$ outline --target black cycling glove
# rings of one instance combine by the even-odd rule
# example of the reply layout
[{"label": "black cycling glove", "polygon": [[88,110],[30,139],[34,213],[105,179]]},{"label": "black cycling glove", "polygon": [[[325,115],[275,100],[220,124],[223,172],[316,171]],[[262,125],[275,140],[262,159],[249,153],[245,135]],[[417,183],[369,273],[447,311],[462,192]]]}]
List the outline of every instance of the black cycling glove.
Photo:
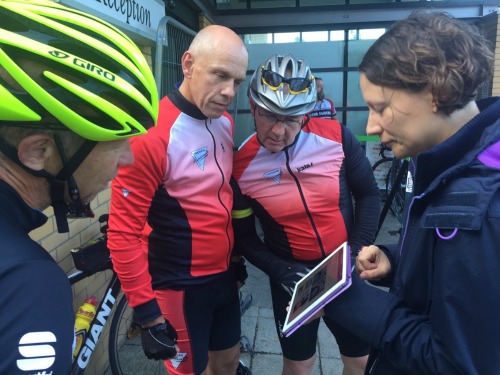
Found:
[{"label": "black cycling glove", "polygon": [[286,272],[283,272],[283,276],[281,276],[279,281],[284,290],[292,297],[295,286],[307,273],[311,271],[311,269],[304,265],[300,264],[290,264],[286,266]]},{"label": "black cycling glove", "polygon": [[232,269],[235,274],[236,278],[237,281],[240,282],[241,286],[245,285],[245,281],[248,277],[248,274],[246,269],[245,260],[244,258],[240,258],[239,260],[232,260],[230,263],[230,267],[228,268]]},{"label": "black cycling glove", "polygon": [[166,319],[165,323],[157,324],[151,327],[143,328],[141,334],[141,339],[143,350],[148,359],[165,360],[174,357],[177,353],[175,345],[178,337],[177,333],[174,327]]}]

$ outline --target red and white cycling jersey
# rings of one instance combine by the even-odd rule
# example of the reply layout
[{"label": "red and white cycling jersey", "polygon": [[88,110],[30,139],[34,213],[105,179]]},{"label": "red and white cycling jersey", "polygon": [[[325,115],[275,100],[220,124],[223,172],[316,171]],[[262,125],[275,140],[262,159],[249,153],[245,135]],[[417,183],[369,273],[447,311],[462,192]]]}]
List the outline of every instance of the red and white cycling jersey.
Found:
[{"label": "red and white cycling jersey", "polygon": [[[371,242],[376,228],[379,206],[379,193],[374,180],[370,165],[362,149],[352,133],[338,122],[312,117],[299,133],[293,144],[279,152],[273,153],[264,148],[259,142],[255,134],[248,139],[235,154],[233,174],[241,192],[235,191],[235,200],[233,211],[235,220],[246,217],[244,213],[250,206],[261,222],[267,247],[275,254],[283,258],[307,261],[322,259],[347,239],[355,249]],[[356,204],[353,208],[353,197]]]},{"label": "red and white cycling jersey", "polygon": [[232,168],[233,136],[234,126],[233,121],[227,113],[217,119],[208,119],[178,92],[178,90],[161,100],[158,124],[145,135],[130,140],[135,160],[133,165],[120,168],[117,178],[113,181],[108,236],[108,245],[111,251],[114,265],[131,306],[135,307],[154,299],[153,289],[183,289],[188,286],[205,282],[227,270],[233,243],[233,236],[231,220],[232,192],[229,184]]}]

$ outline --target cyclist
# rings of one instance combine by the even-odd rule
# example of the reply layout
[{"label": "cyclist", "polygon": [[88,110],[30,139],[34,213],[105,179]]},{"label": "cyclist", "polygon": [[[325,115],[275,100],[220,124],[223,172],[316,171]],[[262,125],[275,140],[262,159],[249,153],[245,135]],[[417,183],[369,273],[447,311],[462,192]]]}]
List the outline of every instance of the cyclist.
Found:
[{"label": "cyclist", "polygon": [[0,1],[0,197],[0,289],[1,318],[0,323],[0,374],[68,374],[71,368],[74,333],[74,317],[71,288],[64,272],[43,248],[29,237],[29,232],[45,224],[48,218],[41,211],[52,205],[59,231],[68,232],[67,217],[84,217],[93,216],[88,204],[116,174],[118,166],[132,163],[133,159],[128,138],[143,133],[156,122],[158,105],[155,83],[148,65],[138,48],[119,30],[95,17],[50,1],[5,1]]},{"label": "cyclist", "polygon": [[325,308],[325,313],[372,344],[368,367],[370,374],[390,375],[414,374],[467,375],[498,374],[500,369],[500,346],[499,337],[500,285],[496,282],[500,269],[500,98],[491,98],[475,101],[476,92],[482,83],[491,79],[494,56],[490,44],[472,25],[442,13],[414,13],[391,28],[370,47],[360,65],[360,87],[370,110],[366,133],[379,136],[381,141],[390,147],[398,158],[411,157],[414,161],[413,194],[404,219],[405,224],[398,246],[370,246],[363,249],[358,257],[357,267],[361,277],[391,287],[390,293],[366,285],[354,274],[351,287]]},{"label": "cyclist", "polygon": [[[232,192],[229,184],[232,168],[234,122],[226,111],[246,75],[248,55],[245,45],[236,33],[225,27],[212,25],[203,29],[197,34],[181,60],[184,78],[179,87],[161,100],[158,125],[144,136],[131,142],[136,161],[134,165],[120,168],[117,178],[113,181],[108,236],[108,242],[114,265],[129,303],[134,309],[137,320],[153,337],[148,342],[157,339],[156,330],[168,326],[172,333],[159,339],[171,346],[176,335],[179,352],[175,359],[165,361],[169,374],[202,374],[235,375],[239,358],[240,320],[239,297],[235,274],[228,271],[233,244],[231,220]],[[167,350],[157,353],[145,350],[147,357],[166,360],[176,352]]]},{"label": "cyclist", "polygon": [[314,107],[309,114],[310,117],[319,117],[332,119],[337,121],[336,110],[333,101],[330,99],[326,98],[324,91],[324,83],[322,78],[315,76],[317,95],[317,100]]},{"label": "cyclist", "polygon": [[[354,256],[363,245],[372,243],[376,231],[380,203],[379,192],[369,163],[360,144],[348,129],[335,120],[310,117],[306,115],[316,103],[316,88],[314,78],[307,63],[288,54],[272,56],[259,66],[251,78],[248,91],[251,111],[254,118],[256,131],[235,154],[233,171],[235,195],[233,218],[236,244],[234,248],[269,276],[275,321],[283,355],[283,375],[312,374],[315,356],[319,319],[303,326],[287,338],[280,336],[280,327],[285,319],[287,306],[295,283],[310,269],[348,239]],[[337,339],[344,364],[344,374],[363,374],[369,348],[367,344],[329,319],[324,322]],[[264,242],[256,235],[254,214],[263,228]]]}]

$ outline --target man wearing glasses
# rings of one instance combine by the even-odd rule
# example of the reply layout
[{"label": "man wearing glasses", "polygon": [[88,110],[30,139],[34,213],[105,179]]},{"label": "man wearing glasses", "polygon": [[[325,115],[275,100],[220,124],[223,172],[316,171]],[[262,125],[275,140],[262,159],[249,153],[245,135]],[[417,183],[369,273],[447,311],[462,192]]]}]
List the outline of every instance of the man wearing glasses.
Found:
[{"label": "man wearing glasses", "polygon": [[[295,284],[300,278],[347,239],[355,255],[363,245],[371,244],[374,240],[379,212],[379,192],[369,163],[360,145],[350,131],[338,122],[319,118],[309,118],[308,114],[316,103],[316,86],[314,78],[307,63],[290,55],[273,55],[258,68],[252,77],[248,93],[256,131],[240,148],[235,155],[233,169],[233,186],[234,190],[233,223],[235,234],[235,249],[269,276],[275,321],[284,358],[282,374],[291,375],[312,375],[315,356],[319,318],[303,326],[287,338],[280,336],[280,327],[286,316],[286,309]],[[325,323],[338,342],[344,365],[343,375],[363,375],[369,348],[367,344],[331,320],[323,318]],[[264,242],[259,238],[255,229],[255,217],[259,218],[264,234]]]}]

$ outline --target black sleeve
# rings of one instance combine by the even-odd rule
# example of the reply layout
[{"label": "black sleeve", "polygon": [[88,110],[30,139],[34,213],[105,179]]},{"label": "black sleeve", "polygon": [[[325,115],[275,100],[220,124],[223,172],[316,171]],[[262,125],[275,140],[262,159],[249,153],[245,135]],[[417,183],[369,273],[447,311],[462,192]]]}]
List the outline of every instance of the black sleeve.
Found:
[{"label": "black sleeve", "polygon": [[377,230],[380,211],[380,193],[370,164],[363,149],[360,144],[352,133],[347,127],[343,126],[342,131],[343,145],[345,157],[344,165],[345,169],[347,184],[354,199],[354,224],[349,233],[349,242],[355,256],[362,246],[370,245],[374,243]]},{"label": "black sleeve", "polygon": [[233,209],[232,213],[235,242],[233,253],[243,255],[248,261],[268,275],[271,281],[281,284],[283,280],[301,264],[297,262],[288,261],[277,256],[268,248],[258,235],[256,228],[256,221],[250,204],[251,200],[242,194],[234,178],[231,178],[231,184],[234,195]]}]

